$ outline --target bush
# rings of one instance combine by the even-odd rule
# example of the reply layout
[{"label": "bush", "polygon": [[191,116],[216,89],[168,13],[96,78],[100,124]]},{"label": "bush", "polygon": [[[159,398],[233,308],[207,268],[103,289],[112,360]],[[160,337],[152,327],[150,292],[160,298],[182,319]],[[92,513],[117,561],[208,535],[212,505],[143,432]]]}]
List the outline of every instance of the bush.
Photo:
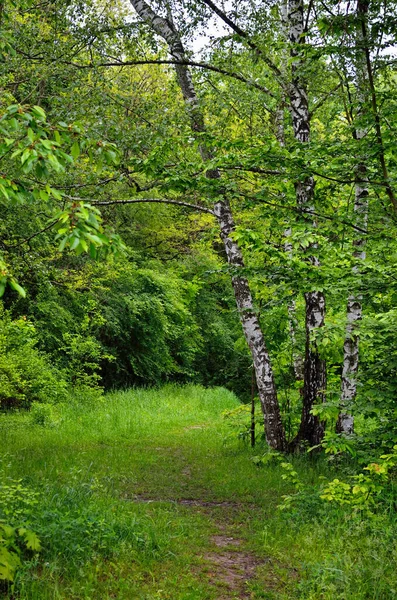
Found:
[{"label": "bush", "polygon": [[44,355],[36,349],[36,332],[34,326],[24,318],[12,320],[6,312],[0,315],[0,408],[27,408],[34,402],[56,403],[67,398],[67,383],[61,373],[50,364]]}]

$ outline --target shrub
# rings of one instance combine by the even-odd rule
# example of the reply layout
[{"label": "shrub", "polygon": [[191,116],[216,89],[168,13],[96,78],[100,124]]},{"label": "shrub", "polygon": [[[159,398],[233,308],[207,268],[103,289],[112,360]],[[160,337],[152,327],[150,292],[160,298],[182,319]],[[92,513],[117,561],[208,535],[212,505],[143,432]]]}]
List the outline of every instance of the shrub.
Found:
[{"label": "shrub", "polygon": [[23,317],[13,321],[7,313],[2,313],[0,317],[0,408],[28,408],[32,402],[43,402],[52,403],[67,399],[67,383],[59,371],[50,365],[46,357],[36,349],[36,331],[32,324]]}]

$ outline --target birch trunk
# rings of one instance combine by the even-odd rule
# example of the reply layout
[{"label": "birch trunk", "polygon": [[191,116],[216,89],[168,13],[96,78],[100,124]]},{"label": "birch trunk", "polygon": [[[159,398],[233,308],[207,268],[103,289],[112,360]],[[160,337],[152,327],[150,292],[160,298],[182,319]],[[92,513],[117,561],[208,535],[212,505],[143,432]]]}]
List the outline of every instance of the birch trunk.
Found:
[{"label": "birch trunk", "polygon": [[[353,433],[354,425],[354,420],[351,414],[348,412],[354,401],[357,391],[357,377],[359,362],[359,336],[358,331],[359,323],[362,318],[362,300],[361,295],[352,295],[348,298],[347,307],[347,320],[345,337],[341,387],[341,397],[340,401],[341,411],[337,425],[337,432],[342,433],[349,434]],[[365,229],[367,225],[368,205],[368,186],[365,182],[367,169],[364,163],[358,167],[357,172],[360,173],[361,182],[356,184],[355,189],[355,204],[354,209],[357,217],[356,222],[360,228]],[[366,259],[365,245],[365,239],[362,237],[355,240],[353,243],[356,248],[354,255],[361,263]],[[353,270],[356,274],[359,270],[359,266],[354,266]]]},{"label": "birch trunk", "polygon": [[[349,413],[357,392],[357,377],[359,362],[359,336],[358,331],[359,323],[362,318],[362,295],[352,295],[348,298],[347,307],[347,319],[344,346],[344,351],[342,372],[340,405],[341,409],[337,424],[337,432],[347,434],[353,433],[354,427],[354,417]],[[361,155],[361,159],[356,169],[355,199],[354,204],[355,224],[363,231],[367,230],[369,185],[365,157]],[[360,26],[356,39],[358,50],[355,67],[357,98],[358,102],[357,121],[362,120],[367,94],[366,58],[363,51],[363,39]],[[353,268],[353,273],[358,274],[360,269],[359,265],[366,259],[365,242],[365,234],[356,234],[353,243],[354,249],[353,256],[356,262]],[[360,123],[355,129],[354,135],[358,145],[368,132]]]},{"label": "birch trunk", "polygon": [[[265,431],[267,441],[270,447],[280,450],[286,450],[286,443],[271,365],[263,334],[255,308],[247,279],[241,276],[233,275],[232,282],[239,314],[245,337],[251,351],[255,371],[259,397],[265,418]],[[220,226],[222,240],[224,244],[229,264],[234,267],[240,268],[244,267],[243,257],[237,243],[230,237],[234,227],[232,213],[227,203],[223,201],[214,204],[214,211]]]},{"label": "birch trunk", "polygon": [[[248,281],[245,277],[235,274],[231,277],[238,311],[244,334],[252,355],[260,401],[264,416],[264,423],[267,442],[271,448],[283,451],[287,448],[280,412],[270,359],[253,301]],[[129,0],[140,17],[150,25],[156,33],[162,37],[168,45],[170,53],[176,60],[184,62],[186,57],[184,48],[178,32],[170,19],[166,19],[156,14],[144,0]],[[225,198],[215,203],[213,211],[217,219],[228,262],[237,271],[244,267],[243,257],[239,246],[231,237],[234,227],[233,215],[227,199]],[[189,69],[184,65],[176,65],[177,78],[190,116],[192,131],[198,133],[205,131],[205,122]],[[204,161],[211,160],[213,152],[203,142],[200,146],[200,153]],[[207,177],[214,179],[220,178],[220,173],[217,169],[207,171]]]},{"label": "birch trunk", "polygon": [[[304,375],[302,358],[297,347],[296,338],[296,329],[297,325],[296,314],[296,305],[293,299],[288,305],[288,319],[292,350],[292,360],[295,379],[299,381],[303,380]],[[282,62],[281,73],[285,76],[286,66],[288,62],[287,46],[288,40],[288,0],[282,0],[280,7],[281,37],[284,44],[282,52]],[[280,105],[275,114],[275,134],[280,147],[285,148],[285,127],[284,108],[286,104],[286,99],[285,92],[283,89]],[[286,240],[284,248],[287,255],[292,259],[292,245],[289,239],[292,232],[290,227],[284,231]]]},{"label": "birch trunk", "polygon": [[[303,401],[301,424],[296,441],[305,440],[312,445],[318,444],[321,440],[324,432],[323,426],[319,420],[310,413],[314,403],[324,401],[325,397],[326,375],[326,368],[325,361],[320,358],[317,346],[313,338],[313,334],[316,329],[324,325],[325,311],[325,299],[323,293],[316,291],[305,293],[306,311],[306,347],[305,351]],[[306,85],[302,72],[303,61],[300,46],[304,40],[304,9],[303,0],[289,0],[288,23],[288,30],[289,40],[291,47],[292,69],[292,78],[289,88],[289,100],[294,136],[297,141],[306,145],[310,140],[310,118]],[[304,212],[312,212],[315,180],[310,176],[301,181],[296,182],[295,186],[297,205]],[[315,258],[311,258],[312,265],[319,264]],[[316,223],[311,223],[314,228]]]}]

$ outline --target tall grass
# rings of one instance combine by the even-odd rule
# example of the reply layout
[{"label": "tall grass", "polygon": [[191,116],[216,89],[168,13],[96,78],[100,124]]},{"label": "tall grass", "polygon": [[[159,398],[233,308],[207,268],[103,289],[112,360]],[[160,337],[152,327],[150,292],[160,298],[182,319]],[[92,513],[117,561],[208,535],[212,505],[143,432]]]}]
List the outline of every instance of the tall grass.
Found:
[{"label": "tall grass", "polygon": [[[77,598],[87,600],[91,598],[197,600],[218,598],[220,594],[205,574],[206,553],[211,546],[211,537],[220,527],[243,540],[247,551],[252,552],[264,565],[250,585],[252,598],[319,600],[397,599],[396,546],[396,527],[392,515],[380,515],[370,520],[352,518],[349,512],[326,505],[316,494],[319,477],[326,474],[330,466],[318,459],[296,458],[293,464],[309,487],[303,502],[287,515],[277,509],[284,494],[291,492],[289,484],[281,479],[281,470],[277,463],[257,469],[250,459],[259,450],[253,450],[230,434],[228,423],[222,417],[222,412],[238,407],[238,400],[225,389],[204,389],[199,386],[169,386],[157,390],[134,390],[109,394],[103,400],[77,399],[73,404],[56,406],[41,424],[29,413],[1,415],[1,486],[20,479],[22,486],[38,491],[38,504],[17,518],[27,521],[42,540],[43,550],[37,556],[27,553],[13,585],[4,591],[5,597],[37,600]],[[205,504],[183,503],[179,500],[198,501]]]}]

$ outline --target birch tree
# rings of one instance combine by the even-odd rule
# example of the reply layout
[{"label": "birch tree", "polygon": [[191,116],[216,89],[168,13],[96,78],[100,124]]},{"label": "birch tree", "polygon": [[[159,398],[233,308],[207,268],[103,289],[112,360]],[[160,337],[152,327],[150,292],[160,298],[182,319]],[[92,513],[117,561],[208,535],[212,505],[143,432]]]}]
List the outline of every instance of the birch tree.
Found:
[{"label": "birch tree", "polygon": [[[359,160],[355,174],[356,179],[354,197],[354,206],[355,224],[361,229],[361,234],[356,233],[353,242],[354,251],[353,256],[357,263],[353,267],[353,273],[358,275],[360,270],[360,263],[364,262],[366,257],[365,244],[365,232],[367,228],[368,214],[368,204],[369,186],[367,162],[368,158],[363,154],[362,143],[367,134],[365,110],[368,103],[368,81],[361,26],[359,21],[356,37],[355,61],[353,66],[355,75],[356,99],[357,106],[354,133],[354,137],[357,143]],[[357,391],[357,377],[359,362],[359,338],[358,327],[362,317],[362,296],[358,294],[353,294],[348,297],[346,320],[346,334],[344,344],[344,350],[341,383],[341,410],[336,429],[343,434],[352,434],[354,426],[354,419],[350,413]]]},{"label": "birch tree", "polygon": [[[287,97],[295,140],[304,147],[310,140],[310,118],[307,88],[303,73],[304,62],[302,50],[305,39],[306,18],[303,0],[289,0],[287,8],[283,1],[280,5],[281,29],[287,35],[291,59],[291,77],[285,80],[282,72],[267,55],[257,45],[244,30],[233,21],[211,0],[202,0],[210,8],[257,53],[258,59],[262,59],[275,78],[276,84],[281,87],[281,93]],[[310,291],[305,293],[306,313],[305,323],[306,333],[306,345],[304,367],[304,377],[302,419],[296,442],[306,440],[312,445],[320,443],[323,433],[323,428],[318,418],[310,412],[315,402],[321,402],[325,399],[326,371],[325,361],[320,357],[314,337],[316,330],[324,325],[325,311],[325,295],[319,291]],[[297,207],[302,214],[312,215],[315,182],[312,176],[307,176],[295,182]],[[315,267],[318,263],[316,256],[308,258]],[[308,227],[315,227],[311,216],[308,216]],[[281,141],[281,136],[279,127],[277,134]]]},{"label": "birch tree", "polygon": [[[302,416],[300,428],[298,433],[297,440],[306,440],[313,445],[321,441],[323,434],[323,427],[318,418],[311,414],[313,405],[324,400],[326,383],[326,368],[325,361],[320,357],[314,337],[315,331],[324,325],[325,313],[325,298],[323,293],[319,291],[305,292],[306,314],[305,324],[306,330],[306,345],[304,367],[304,382]],[[310,142],[310,117],[307,87],[303,73],[304,60],[302,56],[302,48],[305,41],[306,18],[303,0],[289,0],[287,17],[288,35],[291,51],[291,80],[288,86],[289,94],[289,106],[295,140],[304,145]],[[295,183],[297,205],[303,212],[312,213],[315,183],[311,175]],[[310,257],[312,264],[318,267],[318,258]],[[313,221],[312,228],[317,225]]]},{"label": "birch tree", "polygon": [[[213,212],[218,222],[222,239],[229,264],[234,271],[232,282],[237,306],[245,337],[252,355],[260,401],[264,415],[266,438],[269,445],[272,449],[286,450],[286,441],[279,408],[271,363],[247,279],[237,273],[244,267],[242,252],[232,235],[235,227],[231,207],[226,194],[221,189],[221,197],[214,202]],[[180,35],[170,17],[166,19],[155,13],[151,7],[143,0],[131,0],[132,5],[140,17],[151,26],[156,33],[164,39],[168,46],[170,54],[177,62],[175,67],[178,81],[187,109],[190,119],[192,131],[196,135],[205,132],[205,126],[204,117],[200,109],[200,104],[190,72],[186,64],[187,56]],[[200,142],[199,149],[202,158],[205,163],[210,161],[214,154],[212,149],[204,142]],[[208,168],[206,174],[209,179],[220,179],[220,170]]]}]

